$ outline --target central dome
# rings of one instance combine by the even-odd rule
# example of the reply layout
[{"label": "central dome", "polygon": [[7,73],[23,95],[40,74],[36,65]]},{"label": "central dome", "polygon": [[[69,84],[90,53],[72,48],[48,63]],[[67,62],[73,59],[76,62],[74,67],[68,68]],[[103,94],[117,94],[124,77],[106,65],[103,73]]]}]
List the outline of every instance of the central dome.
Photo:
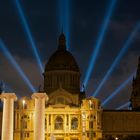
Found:
[{"label": "central dome", "polygon": [[62,88],[70,92],[70,93],[79,94],[80,92],[80,70],[73,56],[70,52],[66,50],[66,41],[65,37],[63,33],[62,32],[58,39],[58,47],[57,49],[51,57],[50,57],[48,62],[45,67],[44,76],[44,90],[46,93],[50,93],[56,90],[61,87]]},{"label": "central dome", "polygon": [[50,58],[47,64],[46,63],[45,71],[60,70],[75,71],[79,72],[80,71],[78,66],[72,54],[66,50],[65,39],[65,37],[63,33],[62,33],[59,38],[59,42],[58,49]]},{"label": "central dome", "polygon": [[79,68],[74,58],[71,53],[65,50],[60,50],[58,49],[50,58],[47,64],[46,63],[45,71],[60,70],[76,71],[79,72]]},{"label": "central dome", "polygon": [[67,104],[71,104],[78,105],[80,102],[81,104],[82,99],[85,98],[85,94],[84,92],[80,92],[80,70],[73,56],[66,48],[66,41],[65,36],[62,32],[58,39],[58,46],[57,50],[53,53],[49,59],[49,60],[45,67],[44,76],[44,92],[46,92],[50,99],[49,103],[51,104],[62,103]]}]

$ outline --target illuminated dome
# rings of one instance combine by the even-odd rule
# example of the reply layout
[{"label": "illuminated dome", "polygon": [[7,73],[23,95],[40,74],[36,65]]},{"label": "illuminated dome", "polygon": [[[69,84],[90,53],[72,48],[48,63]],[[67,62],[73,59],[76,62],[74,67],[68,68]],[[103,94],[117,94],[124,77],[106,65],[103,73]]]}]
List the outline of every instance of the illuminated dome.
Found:
[{"label": "illuminated dome", "polygon": [[66,90],[72,93],[79,93],[80,91],[80,70],[73,56],[70,52],[66,50],[66,41],[65,36],[62,32],[58,40],[58,48],[50,58],[48,62],[45,67],[44,78],[44,89],[46,93],[48,93],[52,92],[61,87]]}]

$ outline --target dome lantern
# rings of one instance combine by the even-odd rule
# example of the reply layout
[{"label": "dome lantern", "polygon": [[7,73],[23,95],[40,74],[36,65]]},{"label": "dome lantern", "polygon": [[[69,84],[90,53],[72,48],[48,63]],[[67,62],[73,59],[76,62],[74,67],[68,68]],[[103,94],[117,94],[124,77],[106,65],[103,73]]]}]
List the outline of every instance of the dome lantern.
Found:
[{"label": "dome lantern", "polygon": [[61,50],[66,50],[66,41],[64,33],[62,32],[59,37],[58,42],[58,49]]}]

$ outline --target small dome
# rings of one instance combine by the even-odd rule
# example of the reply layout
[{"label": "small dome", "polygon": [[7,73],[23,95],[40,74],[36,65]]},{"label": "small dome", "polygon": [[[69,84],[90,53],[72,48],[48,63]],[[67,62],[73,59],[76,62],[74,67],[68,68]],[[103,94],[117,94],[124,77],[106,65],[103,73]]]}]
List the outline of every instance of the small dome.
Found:
[{"label": "small dome", "polygon": [[63,70],[74,71],[78,72],[80,71],[78,66],[72,54],[66,50],[60,49],[58,49],[50,58],[47,64],[46,63],[45,71],[59,70]]}]

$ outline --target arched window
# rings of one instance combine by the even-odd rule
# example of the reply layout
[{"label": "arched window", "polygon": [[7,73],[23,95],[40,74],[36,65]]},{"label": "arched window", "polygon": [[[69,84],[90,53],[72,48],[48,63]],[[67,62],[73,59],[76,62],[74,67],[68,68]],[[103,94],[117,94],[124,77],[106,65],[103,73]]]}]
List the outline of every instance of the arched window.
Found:
[{"label": "arched window", "polygon": [[63,120],[59,115],[55,120],[55,129],[58,130],[62,130],[63,128]]},{"label": "arched window", "polygon": [[74,118],[71,119],[71,129],[75,130],[78,129],[78,119],[74,117]]}]

